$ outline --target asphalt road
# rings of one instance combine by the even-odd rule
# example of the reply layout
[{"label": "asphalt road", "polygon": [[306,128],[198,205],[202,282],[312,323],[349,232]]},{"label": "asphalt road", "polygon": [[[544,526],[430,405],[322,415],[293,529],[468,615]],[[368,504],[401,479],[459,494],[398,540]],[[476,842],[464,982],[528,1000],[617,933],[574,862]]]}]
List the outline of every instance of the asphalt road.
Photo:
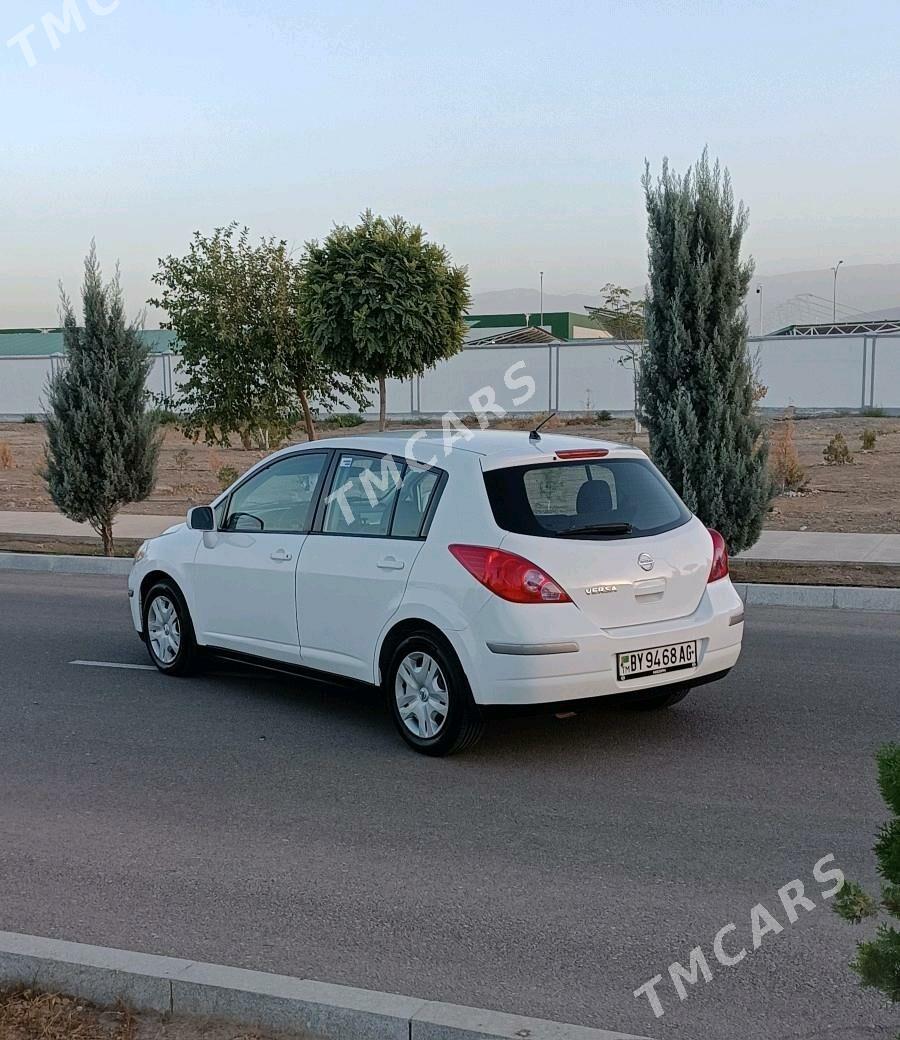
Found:
[{"label": "asphalt road", "polygon": [[[605,710],[568,719],[528,718],[495,723],[474,752],[440,761],[407,751],[374,695],[221,666],[200,677],[178,681],[150,672],[75,667],[73,658],[146,664],[145,652],[131,630],[122,579],[0,574],[0,929],[207,960],[618,1029],[660,1038],[754,1040],[893,1037],[900,1020],[858,987],[846,966],[860,934],[824,905],[812,866],[829,852],[849,875],[874,883],[870,846],[884,812],[873,783],[872,752],[900,732],[900,618],[894,615],[756,608],[749,615],[743,660],[725,682],[704,688],[669,713],[651,715]],[[666,969],[701,944],[713,973],[679,1001]],[[800,878],[816,906],[790,925],[776,890]],[[785,929],[751,949],[751,909],[761,901]],[[733,921],[725,948],[750,950],[740,965],[722,969],[712,956],[713,937]],[[659,972],[660,1019],[632,991]]]}]

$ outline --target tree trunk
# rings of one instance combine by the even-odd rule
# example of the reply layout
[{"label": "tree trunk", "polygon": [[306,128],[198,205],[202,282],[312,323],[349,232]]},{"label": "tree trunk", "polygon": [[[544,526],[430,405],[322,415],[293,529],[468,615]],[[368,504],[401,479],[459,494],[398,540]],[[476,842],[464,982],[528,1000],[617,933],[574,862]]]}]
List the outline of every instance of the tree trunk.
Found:
[{"label": "tree trunk", "polygon": [[386,381],[384,376],[379,376],[378,380],[380,400],[379,417],[379,430],[383,433],[386,429]]},{"label": "tree trunk", "polygon": [[302,409],[307,437],[309,441],[315,441],[317,437],[312,415],[307,396],[304,390],[298,389],[298,394]]},{"label": "tree trunk", "polygon": [[95,530],[97,530],[101,537],[103,550],[104,555],[108,557],[114,556],[113,523],[111,519],[104,518],[99,521],[99,526],[95,526]]}]

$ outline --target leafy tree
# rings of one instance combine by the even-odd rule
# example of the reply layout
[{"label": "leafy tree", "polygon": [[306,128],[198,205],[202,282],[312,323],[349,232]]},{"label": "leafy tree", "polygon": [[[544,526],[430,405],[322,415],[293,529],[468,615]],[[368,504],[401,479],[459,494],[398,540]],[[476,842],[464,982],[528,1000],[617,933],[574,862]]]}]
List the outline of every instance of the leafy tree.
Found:
[{"label": "leafy tree", "polygon": [[153,488],[161,439],[155,414],[148,410],[145,386],[150,367],[149,349],[141,340],[138,321],[128,325],[118,274],[105,286],[93,242],[86,260],[82,292],[83,326],[79,326],[71,301],[61,289],[65,363],[49,381],[47,390],[49,410],[44,474],[52,500],[63,514],[77,522],[88,522],[101,537],[105,555],[114,554],[113,521],[122,505],[146,499]]},{"label": "leafy tree", "polygon": [[601,328],[608,332],[617,340],[625,341],[636,340],[643,340],[645,334],[644,301],[632,299],[630,290],[612,283],[606,283],[600,290],[600,305],[596,307],[587,307],[588,315]]},{"label": "leafy tree", "polygon": [[706,523],[720,530],[733,553],[749,547],[758,539],[771,496],[766,446],[754,408],[754,373],[747,347],[747,327],[743,301],[753,271],[752,262],[743,262],[739,254],[748,216],[742,203],[735,209],[730,177],[716,164],[711,168],[705,150],[701,160],[681,178],[672,172],[665,161],[657,184],[652,183],[648,165],[643,179],[648,217],[650,285],[646,308],[647,342],[639,372],[639,399],[654,458],[689,507]]},{"label": "leafy tree", "polygon": [[380,430],[386,427],[385,381],[389,377],[405,379],[460,351],[466,327],[463,319],[470,302],[466,269],[452,266],[446,249],[426,241],[424,231],[397,216],[387,219],[366,211],[357,227],[337,226],[323,243],[309,242],[304,263],[301,321],[304,336],[342,373],[358,373],[378,383],[380,398]]},{"label": "leafy tree", "polygon": [[181,356],[177,369],[186,376],[171,404],[179,409],[186,434],[204,437],[207,443],[229,446],[231,433],[237,433],[246,448],[255,440],[266,448],[272,433],[278,439],[287,435],[302,415],[309,439],[315,439],[314,412],[323,407],[330,410],[348,398],[361,408],[367,404],[362,380],[334,375],[317,350],[301,334],[298,312],[302,277],[300,266],[291,259],[286,242],[263,238],[255,245],[250,242],[249,231],[234,224],[216,230],[209,238],[196,231],[186,256],[163,258],[153,281],[162,287],[162,296],[149,302],[167,311],[170,320],[162,325],[176,332]]},{"label": "leafy tree", "polygon": [[[852,923],[879,916],[879,905],[891,918],[900,919],[900,744],[892,743],[882,747],[876,754],[879,789],[884,800],[894,817],[880,828],[874,849],[879,874],[884,882],[879,901],[869,895],[857,883],[847,882],[835,898],[832,909]],[[880,923],[873,941],[858,943],[856,959],[850,965],[860,978],[862,985],[880,990],[894,1003],[900,1002],[900,931],[890,924]]]},{"label": "leafy tree", "polygon": [[640,432],[638,393],[638,375],[644,344],[646,329],[644,301],[632,299],[630,290],[607,282],[600,290],[601,303],[599,307],[586,307],[589,317],[602,329],[608,332],[619,342],[616,347],[620,354],[618,364],[632,369],[634,388],[634,416],[635,432]]}]

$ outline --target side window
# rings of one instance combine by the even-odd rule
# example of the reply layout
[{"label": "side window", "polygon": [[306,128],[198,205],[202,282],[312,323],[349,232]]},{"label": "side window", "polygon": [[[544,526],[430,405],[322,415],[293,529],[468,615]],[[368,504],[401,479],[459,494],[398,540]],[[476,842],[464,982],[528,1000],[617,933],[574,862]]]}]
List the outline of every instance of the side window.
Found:
[{"label": "side window", "polygon": [[348,452],[340,454],[331,487],[327,496],[323,532],[335,534],[349,534],[374,537],[388,535],[395,504],[403,477],[404,462],[399,463],[390,456],[378,457],[364,456]]},{"label": "side window", "polygon": [[222,529],[229,531],[256,531],[286,533],[304,533],[309,530],[317,490],[325,471],[328,455],[321,452],[304,452],[279,460],[242,484],[231,496],[226,519]]},{"label": "side window", "polygon": [[406,471],[400,488],[398,500],[391,529],[391,536],[413,538],[418,537],[432,497],[439,479],[440,471],[433,469],[421,469],[409,467]]}]

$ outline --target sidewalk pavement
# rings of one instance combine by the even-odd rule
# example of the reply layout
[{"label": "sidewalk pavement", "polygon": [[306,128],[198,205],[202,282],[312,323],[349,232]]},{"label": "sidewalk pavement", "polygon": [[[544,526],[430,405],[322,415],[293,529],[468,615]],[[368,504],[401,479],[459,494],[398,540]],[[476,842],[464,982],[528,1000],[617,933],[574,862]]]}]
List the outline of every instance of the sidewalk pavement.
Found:
[{"label": "sidewalk pavement", "polygon": [[[0,511],[0,534],[54,537],[58,536],[96,538],[96,534],[88,523],[76,523],[55,512]],[[185,516],[166,516],[127,514],[120,514],[114,525],[114,536],[121,538],[143,539],[156,536],[166,529],[185,520]]]},{"label": "sidewalk pavement", "polygon": [[900,534],[841,533],[804,531],[764,531],[759,540],[751,549],[739,554],[739,558],[745,560],[893,564],[900,564]]},{"label": "sidewalk pavement", "polygon": [[[777,561],[900,564],[900,534],[839,533],[804,531],[765,531],[754,547],[740,554],[740,559]],[[0,534],[33,535],[48,537],[66,536],[97,537],[88,524],[75,524],[56,512],[0,512]],[[168,516],[121,514],[115,524],[116,537],[141,539],[155,536],[167,528],[184,520],[184,516]]]}]

